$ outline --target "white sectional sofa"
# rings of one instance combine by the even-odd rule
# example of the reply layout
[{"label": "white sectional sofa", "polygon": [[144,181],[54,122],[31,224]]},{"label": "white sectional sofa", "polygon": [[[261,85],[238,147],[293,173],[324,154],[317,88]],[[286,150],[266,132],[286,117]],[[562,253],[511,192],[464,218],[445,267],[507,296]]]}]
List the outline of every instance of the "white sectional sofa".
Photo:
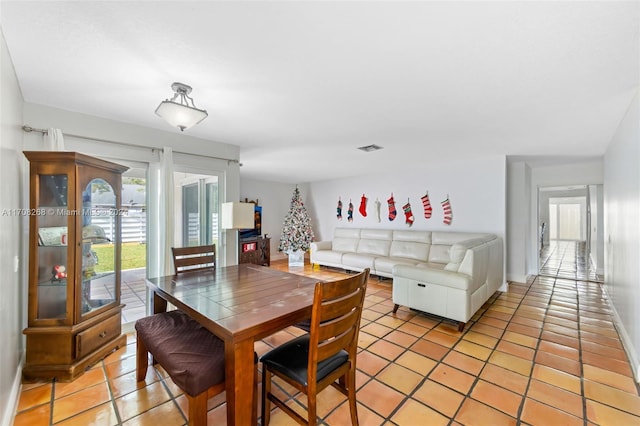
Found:
[{"label": "white sectional sofa", "polygon": [[311,244],[310,262],[314,264],[359,271],[369,268],[371,274],[393,279],[393,289],[394,313],[400,305],[458,321],[460,331],[477,311],[503,284],[503,240],[494,234],[427,231],[345,228],[335,228],[333,240],[315,242]]}]

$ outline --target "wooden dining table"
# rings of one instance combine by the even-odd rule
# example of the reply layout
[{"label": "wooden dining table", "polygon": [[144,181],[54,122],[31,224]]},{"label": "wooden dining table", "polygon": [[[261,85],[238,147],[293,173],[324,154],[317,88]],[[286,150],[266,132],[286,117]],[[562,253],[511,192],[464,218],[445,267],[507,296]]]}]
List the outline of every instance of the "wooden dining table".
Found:
[{"label": "wooden dining table", "polygon": [[316,279],[252,264],[241,264],[202,271],[186,272],[175,275],[147,279],[147,285],[153,292],[153,313],[166,311],[167,301],[185,312],[225,342],[225,376],[228,425],[248,425],[256,422],[252,415],[255,388],[254,383],[254,342],[305,319],[310,318]]}]

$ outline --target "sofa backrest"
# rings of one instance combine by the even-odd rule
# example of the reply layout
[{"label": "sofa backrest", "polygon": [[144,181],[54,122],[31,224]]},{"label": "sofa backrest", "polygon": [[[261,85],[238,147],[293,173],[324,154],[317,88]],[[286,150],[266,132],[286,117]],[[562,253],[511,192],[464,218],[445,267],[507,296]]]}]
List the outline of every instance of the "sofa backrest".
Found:
[{"label": "sofa backrest", "polygon": [[357,228],[335,228],[334,233],[334,237],[332,241],[332,250],[340,252],[346,252],[355,253],[357,249],[360,238],[361,229]]},{"label": "sofa backrest", "polygon": [[424,262],[427,261],[429,254],[431,242],[431,231],[415,231],[397,230],[393,232],[393,239],[391,243],[389,254],[390,257],[413,259]]},{"label": "sofa backrest", "polygon": [[435,263],[447,264],[451,262],[451,250],[454,245],[468,240],[486,237],[489,234],[478,233],[456,232],[432,232],[432,242],[428,262]]},{"label": "sofa backrest", "polygon": [[393,233],[391,230],[377,229],[360,229],[360,240],[357,247],[357,254],[367,254],[385,257],[389,256],[389,250]]}]

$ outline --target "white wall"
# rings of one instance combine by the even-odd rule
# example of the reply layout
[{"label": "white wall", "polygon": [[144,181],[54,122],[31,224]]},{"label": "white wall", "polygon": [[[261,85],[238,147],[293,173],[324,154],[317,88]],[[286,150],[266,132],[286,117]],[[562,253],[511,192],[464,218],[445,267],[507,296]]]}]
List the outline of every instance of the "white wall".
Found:
[{"label": "white wall", "polygon": [[[393,229],[408,229],[402,207],[409,199],[415,220],[411,229],[441,231],[489,232],[497,234],[504,239],[506,234],[506,163],[503,155],[467,161],[440,163],[426,161],[422,170],[404,170],[402,164],[394,165],[387,170],[363,176],[310,183],[310,198],[307,206],[313,213],[317,224],[314,228],[317,240],[330,240],[336,227],[347,227]],[[453,219],[450,226],[444,225],[441,203],[448,196],[451,204]],[[421,198],[427,190],[433,210],[432,219],[425,219]],[[398,217],[393,221],[389,222],[387,200],[393,192]],[[358,212],[363,193],[368,199],[367,218]],[[374,212],[374,203],[377,198],[381,203],[381,223],[376,222]],[[354,206],[353,223],[347,222],[347,211],[350,198]],[[342,221],[336,219],[336,209],[339,196],[343,203]],[[330,175],[330,164],[326,168]]]},{"label": "white wall", "polygon": [[523,161],[508,162],[507,169],[507,236],[506,265],[506,279],[510,281],[525,283],[527,279],[527,253],[531,244],[537,244],[535,240],[531,240],[528,230],[531,219],[531,211],[530,206],[531,202],[531,168]]},{"label": "white wall", "polygon": [[22,254],[26,250],[21,233],[22,229],[28,221],[26,217],[17,214],[14,210],[26,207],[20,197],[22,190],[22,169],[25,165],[22,153],[23,136],[21,128],[23,99],[3,35],[0,31],[0,215],[0,268],[2,279],[2,289],[0,295],[0,341],[2,345],[0,352],[0,424],[5,425],[11,424],[15,408],[21,380],[21,364],[24,350],[22,334],[23,323],[26,316],[26,268],[27,258]]},{"label": "white wall", "polygon": [[619,331],[632,364],[636,378],[640,382],[640,280],[640,219],[640,100],[637,93],[635,98],[605,154],[604,169],[604,184],[605,188],[604,205],[605,249],[605,288],[613,307]]},{"label": "white wall", "polygon": [[603,206],[604,200],[603,185],[590,185],[589,189],[591,209],[591,240],[590,249],[591,261],[596,268],[596,272],[599,276],[604,274],[604,223]]}]

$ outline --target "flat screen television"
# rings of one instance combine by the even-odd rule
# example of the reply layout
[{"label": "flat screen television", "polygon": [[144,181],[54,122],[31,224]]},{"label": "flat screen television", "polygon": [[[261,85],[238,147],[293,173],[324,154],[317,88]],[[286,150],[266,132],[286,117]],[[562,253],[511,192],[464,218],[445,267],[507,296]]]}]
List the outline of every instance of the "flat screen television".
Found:
[{"label": "flat screen television", "polygon": [[256,237],[262,234],[261,228],[262,206],[255,205],[254,224],[254,229],[239,229],[239,238],[244,239]]}]

